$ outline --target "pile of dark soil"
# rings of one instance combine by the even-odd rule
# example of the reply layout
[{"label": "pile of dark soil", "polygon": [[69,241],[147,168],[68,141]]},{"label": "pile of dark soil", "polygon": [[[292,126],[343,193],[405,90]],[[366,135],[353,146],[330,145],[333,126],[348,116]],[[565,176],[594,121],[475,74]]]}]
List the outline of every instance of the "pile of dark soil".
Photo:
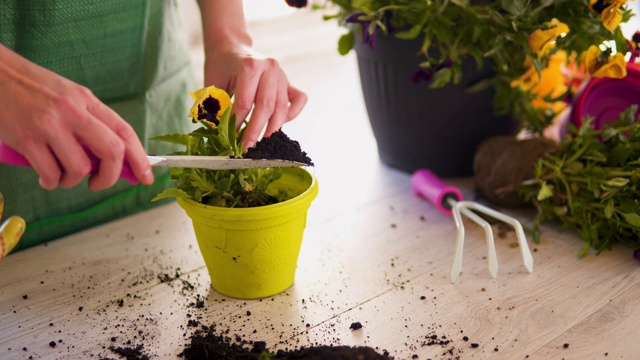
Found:
[{"label": "pile of dark soil", "polygon": [[269,137],[264,137],[253,147],[248,149],[246,154],[243,155],[243,158],[254,159],[278,159],[298,162],[313,166],[313,162],[305,152],[301,150],[300,144],[296,141],[289,138],[282,130],[278,130],[270,135]]},{"label": "pile of dark soil", "polygon": [[239,342],[233,340],[230,336],[217,333],[215,326],[203,326],[191,336],[190,342],[179,356],[187,360],[270,360],[322,360],[326,359],[347,360],[365,360],[394,359],[386,352],[380,354],[372,348],[363,346],[356,347],[340,346],[323,346],[301,347],[294,350],[279,350],[273,353],[268,350],[265,342],[261,341],[252,342],[243,340]]},{"label": "pile of dark soil", "polygon": [[557,143],[547,138],[535,138],[520,140],[512,136],[500,136],[489,138],[480,144],[474,158],[474,179],[477,195],[495,204],[507,206],[522,206],[527,205],[520,197],[517,192],[518,186],[525,180],[532,179],[534,175],[536,162],[545,155],[557,150],[559,147]]}]

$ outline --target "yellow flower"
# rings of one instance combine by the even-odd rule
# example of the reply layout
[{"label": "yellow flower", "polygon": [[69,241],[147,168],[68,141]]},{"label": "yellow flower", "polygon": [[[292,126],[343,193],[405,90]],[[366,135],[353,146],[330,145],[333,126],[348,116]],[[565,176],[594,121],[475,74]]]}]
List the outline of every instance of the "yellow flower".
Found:
[{"label": "yellow flower", "polygon": [[622,12],[620,11],[620,7],[626,4],[627,0],[590,0],[589,8],[593,12],[600,15],[603,25],[606,29],[610,31],[614,31],[622,21]]},{"label": "yellow flower", "polygon": [[568,106],[563,100],[549,102],[546,98],[558,98],[567,92],[568,88],[565,81],[564,70],[567,60],[566,52],[560,51],[550,57],[548,66],[540,71],[540,77],[534,66],[528,61],[528,69],[526,73],[511,83],[512,88],[516,86],[535,95],[531,102],[534,107],[547,110],[555,114],[560,112]]},{"label": "yellow flower", "polygon": [[215,128],[219,123],[220,118],[231,104],[230,96],[225,91],[214,86],[210,86],[198,90],[194,92],[189,92],[190,96],[194,99],[194,103],[190,110],[189,116],[193,119],[194,122],[204,122]]},{"label": "yellow flower", "polygon": [[556,39],[559,37],[565,36],[570,30],[568,26],[554,18],[549,22],[545,23],[543,27],[534,31],[534,32],[529,35],[528,43],[530,50],[538,56],[538,59],[556,46]]},{"label": "yellow flower", "polygon": [[587,51],[582,56],[582,61],[585,65],[587,72],[592,76],[596,78],[608,77],[611,78],[624,78],[626,75],[626,62],[623,55],[620,52],[613,55],[609,55],[609,52],[602,52],[597,45],[591,45]]}]

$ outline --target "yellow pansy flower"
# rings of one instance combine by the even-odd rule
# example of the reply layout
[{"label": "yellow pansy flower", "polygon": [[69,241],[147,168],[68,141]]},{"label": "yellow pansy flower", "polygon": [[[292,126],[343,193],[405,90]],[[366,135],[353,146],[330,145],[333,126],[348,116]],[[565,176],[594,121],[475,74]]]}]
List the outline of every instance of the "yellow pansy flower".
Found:
[{"label": "yellow pansy flower", "polygon": [[622,21],[622,13],[619,8],[626,4],[627,0],[590,0],[589,8],[593,12],[600,15],[603,25],[606,29],[610,31],[614,31]]},{"label": "yellow pansy flower", "polygon": [[592,77],[599,78],[605,77],[614,78],[623,78],[627,75],[626,66],[626,62],[622,53],[618,53],[611,55],[600,50],[598,46],[592,45],[582,56],[582,61],[585,65],[587,71]]},{"label": "yellow pansy flower", "polygon": [[220,118],[231,104],[230,97],[227,92],[214,86],[210,86],[189,93],[193,99],[194,103],[190,110],[189,115],[193,120],[195,122],[204,122],[213,127],[216,127]]},{"label": "yellow pansy flower", "polygon": [[538,58],[542,56],[555,47],[557,38],[566,35],[570,30],[567,25],[555,18],[545,24],[542,28],[538,29],[531,33],[528,40],[528,44],[531,51],[538,56]]},{"label": "yellow pansy flower", "polygon": [[[24,219],[18,216],[12,216],[0,225],[0,259],[1,259],[9,254],[19,241],[26,229],[26,223]],[[4,199],[2,194],[0,192],[0,218],[1,220],[4,208]]]}]

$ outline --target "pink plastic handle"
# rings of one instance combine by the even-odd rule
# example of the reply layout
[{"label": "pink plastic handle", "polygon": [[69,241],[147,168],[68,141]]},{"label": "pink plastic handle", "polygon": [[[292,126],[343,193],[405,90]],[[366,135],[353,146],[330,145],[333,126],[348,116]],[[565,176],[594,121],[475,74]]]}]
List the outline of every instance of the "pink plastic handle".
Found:
[{"label": "pink plastic handle", "polygon": [[446,215],[452,215],[452,207],[447,200],[451,199],[462,202],[463,198],[462,192],[457,188],[446,184],[432,172],[426,169],[419,169],[413,173],[411,180],[412,188],[413,192],[417,195],[428,200],[435,205],[440,212]]},{"label": "pink plastic handle", "polygon": [[[0,162],[12,165],[29,167],[31,166],[28,160],[22,155],[4,143],[0,142]],[[120,177],[120,178],[137,185],[138,181],[127,161],[125,159]],[[96,174],[99,168],[100,161],[92,152],[85,148],[85,150],[92,164],[91,174]]]},{"label": "pink plastic handle", "polygon": [[8,146],[1,142],[0,143],[0,162],[5,163],[10,165],[25,166],[30,166],[30,163],[19,153],[12,148]]}]

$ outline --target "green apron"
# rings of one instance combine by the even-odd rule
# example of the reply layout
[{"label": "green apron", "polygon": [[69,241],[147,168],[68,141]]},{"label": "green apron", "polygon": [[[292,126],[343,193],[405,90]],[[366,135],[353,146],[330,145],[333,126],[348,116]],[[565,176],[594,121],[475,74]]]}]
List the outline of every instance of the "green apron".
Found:
[{"label": "green apron", "polygon": [[[187,92],[196,88],[176,5],[173,0],[0,0],[0,42],[28,59],[92,90],[95,95],[131,124],[149,153],[163,154],[177,149],[165,143],[147,140],[153,136],[176,132],[189,132],[192,126],[187,116],[191,102]],[[18,215],[26,219],[27,229],[16,249],[23,249],[158,205],[149,201],[169,185],[168,169],[154,169],[156,181],[152,186],[132,185],[123,180],[107,190],[96,192],[88,191],[87,180],[72,189],[43,190],[38,183],[39,177],[33,169],[0,164],[0,192],[5,196],[5,216]]]}]

